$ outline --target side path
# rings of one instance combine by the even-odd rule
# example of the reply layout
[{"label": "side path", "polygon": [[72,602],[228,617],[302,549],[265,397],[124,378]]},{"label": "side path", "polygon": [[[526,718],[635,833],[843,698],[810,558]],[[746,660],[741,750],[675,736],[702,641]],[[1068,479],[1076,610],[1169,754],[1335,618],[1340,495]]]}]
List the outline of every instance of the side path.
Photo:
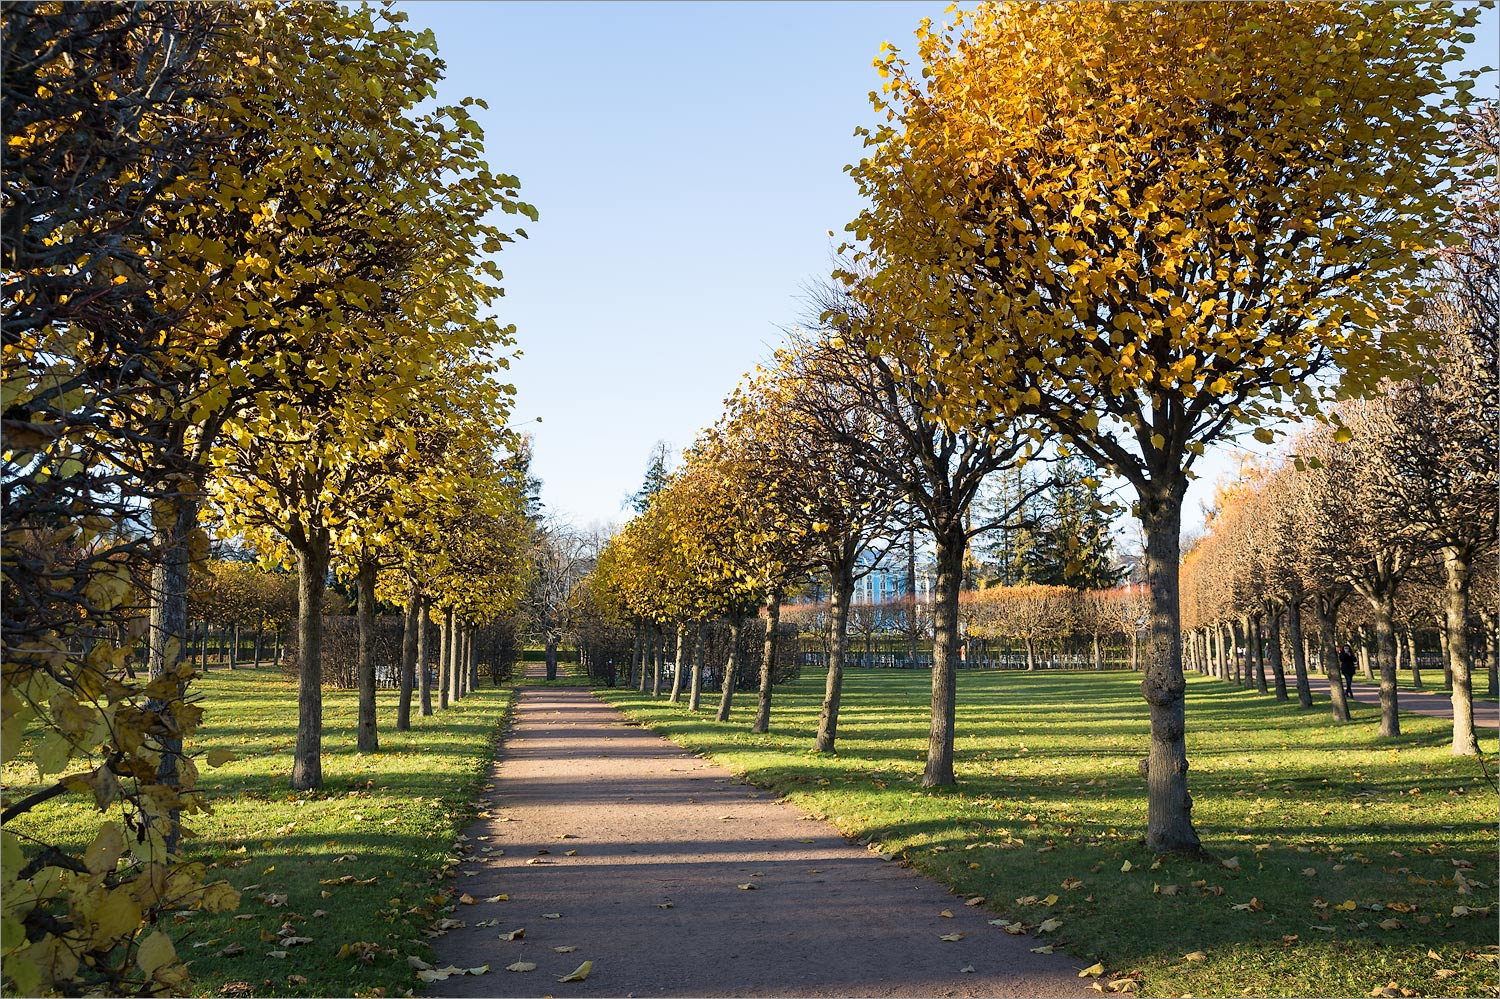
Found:
[{"label": "side path", "polygon": [[[1080,996],[1093,994],[1076,974],[1089,961],[1029,952],[1036,938],[1008,935],[939,884],[850,844],[830,826],[735,779],[732,774],[635,725],[582,689],[521,690],[515,718],[486,796],[490,814],[467,831],[475,853],[457,887],[478,901],[455,914],[468,924],[434,940],[440,966],[492,966],[488,975],[450,978],[430,985],[428,994],[450,996]],[[595,963],[585,983],[557,983],[586,959]],[[534,972],[507,972],[515,962],[535,963]],[[499,939],[521,928],[523,939]]]},{"label": "side path", "polygon": [[[1398,691],[1398,707],[1401,712],[1408,712],[1453,720],[1451,695],[1443,691],[1425,692],[1402,689]],[[1500,728],[1500,707],[1496,703],[1475,698],[1473,702],[1473,715],[1476,730]],[[1354,686],[1354,699],[1358,704],[1379,707],[1379,687],[1357,677]],[[1314,696],[1325,700],[1330,697],[1328,680],[1324,675],[1309,672],[1309,683]],[[1289,693],[1295,702],[1296,692],[1293,686]],[[1289,687],[1295,682],[1288,676]]]}]

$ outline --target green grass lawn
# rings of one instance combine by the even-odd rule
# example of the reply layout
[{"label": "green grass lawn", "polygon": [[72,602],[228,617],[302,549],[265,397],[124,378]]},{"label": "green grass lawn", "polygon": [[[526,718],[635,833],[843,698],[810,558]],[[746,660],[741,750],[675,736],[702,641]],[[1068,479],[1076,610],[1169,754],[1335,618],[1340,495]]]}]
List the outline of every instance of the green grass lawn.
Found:
[{"label": "green grass lawn", "polygon": [[[190,963],[194,994],[342,996],[401,995],[419,984],[406,956],[433,958],[426,932],[462,890],[463,872],[482,864],[483,844],[458,844],[457,837],[475,814],[474,800],[488,773],[495,742],[511,702],[511,689],[483,687],[431,718],[414,717],[410,732],[394,731],[396,694],[385,690],[379,695],[381,753],[361,755],[353,748],[357,698],[353,691],[324,691],[323,790],[315,792],[288,791],[296,722],[296,687],[275,669],[212,671],[192,687],[203,699],[205,719],[192,750],[231,749],[241,758],[215,770],[205,768],[199,784],[213,803],[214,814],[189,818],[197,837],[186,844],[186,855],[210,862],[209,880],[227,879],[243,892],[238,914],[183,915],[172,929],[179,954]],[[99,822],[95,813],[60,799],[6,826],[54,841],[85,844]],[[35,778],[29,767],[9,766],[4,775],[7,796],[22,796]],[[277,935],[312,938],[306,945],[283,946]]]},{"label": "green grass lawn", "polygon": [[[1031,932],[1049,918],[1062,924],[1036,941],[1105,967],[1107,981],[1133,977],[1144,995],[1366,995],[1395,983],[1393,995],[1496,995],[1496,793],[1477,760],[1449,756],[1450,723],[1404,714],[1399,739],[1377,739],[1378,709],[1356,705],[1354,723],[1336,726],[1323,699],[1312,713],[1212,680],[1189,677],[1187,722],[1195,823],[1215,861],[1155,858],[1141,844],[1147,805],[1137,761],[1145,755],[1148,724],[1137,673],[960,673],[957,730],[958,788],[925,791],[919,787],[927,736],[930,677],[926,672],[855,670],[846,676],[837,757],[810,754],[824,681],[816,671],[775,692],[771,735],[746,732],[755,698],[741,693],[729,725],[629,690],[600,691],[602,697],[685,746],[706,753],[888,855],[895,855]],[[1495,735],[1485,733],[1490,772],[1494,772]]]}]

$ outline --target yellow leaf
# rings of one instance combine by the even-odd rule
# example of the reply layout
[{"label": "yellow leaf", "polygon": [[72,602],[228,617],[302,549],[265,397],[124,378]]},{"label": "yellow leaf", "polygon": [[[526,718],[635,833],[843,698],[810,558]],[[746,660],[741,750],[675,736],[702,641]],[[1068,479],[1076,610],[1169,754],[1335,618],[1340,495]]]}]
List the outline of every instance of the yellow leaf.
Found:
[{"label": "yellow leaf", "polygon": [[141,944],[137,953],[137,963],[148,978],[154,975],[156,971],[176,961],[177,957],[172,940],[166,933],[159,930],[148,935]]},{"label": "yellow leaf", "polygon": [[574,945],[567,945],[565,946],[557,946],[553,948],[554,952],[559,953],[570,953],[576,951],[578,948]]},{"label": "yellow leaf", "polygon": [[534,962],[519,961],[506,966],[506,970],[512,972],[521,973],[534,971],[537,966]]},{"label": "yellow leaf", "polygon": [[93,943],[107,950],[113,945],[117,938],[131,936],[140,925],[142,914],[140,905],[127,886],[110,892],[104,896],[92,913],[94,922]]},{"label": "yellow leaf", "polygon": [[1187,962],[1196,963],[1200,963],[1206,961],[1207,956],[1205,952],[1201,951],[1194,951],[1184,955],[1183,960]]},{"label": "yellow leaf", "polygon": [[1039,947],[1030,948],[1031,953],[1045,954],[1049,954],[1053,953],[1053,945],[1044,945]]},{"label": "yellow leaf", "polygon": [[1355,900],[1347,900],[1344,902],[1337,904],[1334,908],[1341,911],[1354,911],[1357,907]]},{"label": "yellow leaf", "polygon": [[113,822],[106,822],[101,824],[95,838],[86,851],[84,861],[90,872],[97,874],[113,871],[125,849],[123,837],[118,825]]},{"label": "yellow leaf", "polygon": [[526,932],[524,928],[519,928],[506,933],[502,933],[498,935],[498,939],[509,941],[513,941],[523,939]]},{"label": "yellow leaf", "polygon": [[1125,860],[1120,868],[1121,872],[1129,872],[1133,870],[1133,866],[1129,860]]},{"label": "yellow leaf", "polygon": [[1059,899],[1059,895],[1055,894],[1050,894],[1041,900],[1043,905],[1049,907],[1055,905]]},{"label": "yellow leaf", "polygon": [[585,961],[572,972],[556,980],[561,983],[570,982],[580,982],[586,980],[591,972],[592,968],[592,961]]},{"label": "yellow leaf", "polygon": [[208,766],[212,768],[216,768],[238,759],[237,754],[231,751],[223,749],[212,749],[207,754],[206,758]]},{"label": "yellow leaf", "polygon": [[1100,963],[1096,963],[1078,972],[1078,977],[1094,977],[1104,975],[1104,966]]},{"label": "yellow leaf", "polygon": [[1054,931],[1063,925],[1061,920],[1054,918],[1049,918],[1041,923],[1038,927],[1038,933],[1046,933]]},{"label": "yellow leaf", "polygon": [[948,942],[956,942],[963,939],[965,935],[963,932],[957,932],[953,933],[940,935],[940,940]]},{"label": "yellow leaf", "polygon": [[757,886],[752,883],[744,883],[736,885],[739,890],[756,890]]}]

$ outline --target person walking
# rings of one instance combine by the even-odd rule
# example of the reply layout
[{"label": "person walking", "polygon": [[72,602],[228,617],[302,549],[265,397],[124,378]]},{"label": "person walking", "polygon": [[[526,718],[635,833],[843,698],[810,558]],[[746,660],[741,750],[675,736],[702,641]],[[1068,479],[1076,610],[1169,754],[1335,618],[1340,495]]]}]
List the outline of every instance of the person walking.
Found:
[{"label": "person walking", "polygon": [[1350,646],[1346,643],[1338,647],[1337,656],[1341,674],[1344,693],[1348,696],[1353,696],[1353,680],[1356,669],[1356,658]]}]

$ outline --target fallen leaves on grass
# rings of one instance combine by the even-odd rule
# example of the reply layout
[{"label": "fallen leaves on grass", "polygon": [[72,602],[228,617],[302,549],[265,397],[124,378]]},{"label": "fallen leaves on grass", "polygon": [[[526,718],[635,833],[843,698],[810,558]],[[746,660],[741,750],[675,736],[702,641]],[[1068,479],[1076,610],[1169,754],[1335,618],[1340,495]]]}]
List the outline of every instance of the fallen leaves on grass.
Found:
[{"label": "fallen leaves on grass", "polygon": [[1206,961],[1207,957],[1206,953],[1202,951],[1194,951],[1184,955],[1183,960],[1192,963],[1200,963]]},{"label": "fallen leaves on grass", "polygon": [[1263,905],[1255,896],[1249,902],[1232,905],[1232,909],[1236,911],[1242,911],[1257,912],[1263,910]]},{"label": "fallen leaves on grass", "polygon": [[1055,931],[1063,925],[1061,920],[1054,918],[1049,918],[1041,923],[1037,929],[1037,933],[1046,933]]},{"label": "fallen leaves on grass", "polygon": [[1220,865],[1226,869],[1237,871],[1241,869],[1237,856],[1224,859],[1220,861]]}]

